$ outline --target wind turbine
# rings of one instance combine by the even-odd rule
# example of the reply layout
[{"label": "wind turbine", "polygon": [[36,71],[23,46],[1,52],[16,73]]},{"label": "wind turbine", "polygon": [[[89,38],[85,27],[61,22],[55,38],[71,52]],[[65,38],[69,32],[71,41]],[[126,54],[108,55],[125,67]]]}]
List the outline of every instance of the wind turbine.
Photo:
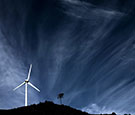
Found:
[{"label": "wind turbine", "polygon": [[25,81],[12,90],[14,90],[14,91],[19,88],[25,84],[25,106],[27,106],[27,93],[28,87],[27,89],[28,85],[29,85],[39,92],[41,91],[33,85],[33,84],[29,82],[30,78],[30,76],[32,68],[32,64],[30,64],[30,66],[27,79],[25,79]]}]

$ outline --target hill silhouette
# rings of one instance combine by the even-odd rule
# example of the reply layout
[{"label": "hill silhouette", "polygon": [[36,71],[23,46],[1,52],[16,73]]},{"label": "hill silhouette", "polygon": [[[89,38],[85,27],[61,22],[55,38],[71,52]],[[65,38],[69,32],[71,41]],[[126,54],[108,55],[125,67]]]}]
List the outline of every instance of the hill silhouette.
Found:
[{"label": "hill silhouette", "polygon": [[[77,110],[68,106],[63,105],[59,105],[55,104],[52,102],[50,102],[46,101],[45,103],[41,103],[37,105],[34,104],[30,106],[25,107],[21,107],[13,109],[7,110],[0,110],[0,115],[12,115],[10,114],[17,115],[22,115],[20,114],[27,115],[31,115],[29,114],[36,115],[92,115],[94,114],[89,114],[85,112],[83,112],[79,110]],[[111,113],[113,114],[107,114],[110,115],[115,115],[115,113]]]}]

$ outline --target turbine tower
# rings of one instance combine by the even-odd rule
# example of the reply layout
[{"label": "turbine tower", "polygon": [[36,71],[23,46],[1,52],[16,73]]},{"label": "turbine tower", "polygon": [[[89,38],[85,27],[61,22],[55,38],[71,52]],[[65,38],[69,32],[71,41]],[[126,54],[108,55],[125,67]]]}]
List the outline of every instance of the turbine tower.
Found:
[{"label": "turbine tower", "polygon": [[27,89],[28,85],[29,85],[39,92],[41,91],[33,85],[33,84],[29,82],[30,78],[30,76],[32,68],[32,64],[30,64],[30,66],[27,79],[25,79],[25,81],[12,90],[14,90],[14,91],[19,88],[25,84],[25,106],[27,106],[27,93],[28,87]]}]

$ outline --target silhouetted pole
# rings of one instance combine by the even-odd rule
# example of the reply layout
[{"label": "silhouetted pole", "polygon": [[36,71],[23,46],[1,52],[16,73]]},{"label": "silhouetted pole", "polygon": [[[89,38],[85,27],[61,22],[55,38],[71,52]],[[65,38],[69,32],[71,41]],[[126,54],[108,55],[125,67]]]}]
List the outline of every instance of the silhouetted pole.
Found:
[{"label": "silhouetted pole", "polygon": [[62,106],[62,98],[60,98],[60,103]]}]

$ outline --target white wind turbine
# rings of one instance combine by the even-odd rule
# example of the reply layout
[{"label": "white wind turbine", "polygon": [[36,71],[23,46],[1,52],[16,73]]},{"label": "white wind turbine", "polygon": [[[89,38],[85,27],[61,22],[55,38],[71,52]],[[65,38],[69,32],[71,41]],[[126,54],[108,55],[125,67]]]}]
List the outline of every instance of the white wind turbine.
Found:
[{"label": "white wind turbine", "polygon": [[32,68],[32,64],[30,64],[30,66],[28,76],[26,80],[25,78],[25,81],[15,88],[13,89],[14,91],[19,88],[25,84],[25,106],[27,106],[27,89],[28,85],[29,85],[35,89],[40,92],[40,90],[33,85],[33,84],[29,82],[30,78],[30,76]]}]

